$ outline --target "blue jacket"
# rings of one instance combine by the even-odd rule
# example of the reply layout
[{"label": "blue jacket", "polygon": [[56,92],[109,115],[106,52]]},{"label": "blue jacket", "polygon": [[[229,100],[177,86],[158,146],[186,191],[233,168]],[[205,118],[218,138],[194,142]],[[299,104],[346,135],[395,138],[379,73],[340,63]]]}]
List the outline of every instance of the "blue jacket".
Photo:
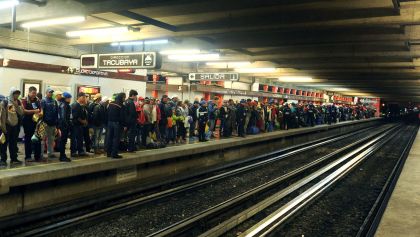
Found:
[{"label": "blue jacket", "polygon": [[41,102],[41,107],[43,111],[43,120],[47,125],[52,126],[56,126],[58,123],[58,105],[57,101],[51,98],[47,98],[46,96]]}]

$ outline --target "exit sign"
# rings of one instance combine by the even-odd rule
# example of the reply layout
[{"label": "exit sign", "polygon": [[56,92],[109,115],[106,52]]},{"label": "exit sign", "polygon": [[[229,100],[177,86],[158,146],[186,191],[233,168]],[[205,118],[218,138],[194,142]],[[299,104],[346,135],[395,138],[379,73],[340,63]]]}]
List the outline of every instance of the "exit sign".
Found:
[{"label": "exit sign", "polygon": [[204,81],[238,81],[239,79],[239,74],[237,73],[190,73],[189,76],[189,80],[195,81],[193,80]]}]

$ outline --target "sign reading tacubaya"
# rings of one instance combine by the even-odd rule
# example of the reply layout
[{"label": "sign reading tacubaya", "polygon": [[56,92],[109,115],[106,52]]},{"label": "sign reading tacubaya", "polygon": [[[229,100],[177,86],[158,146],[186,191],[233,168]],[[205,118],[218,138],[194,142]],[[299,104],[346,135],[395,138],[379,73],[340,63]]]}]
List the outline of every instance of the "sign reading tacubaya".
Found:
[{"label": "sign reading tacubaya", "polygon": [[133,69],[137,68],[142,69],[150,69],[158,67],[157,58],[156,52],[140,52],[138,53],[117,53],[113,54],[83,55],[81,57],[81,68],[86,68],[113,69]]}]

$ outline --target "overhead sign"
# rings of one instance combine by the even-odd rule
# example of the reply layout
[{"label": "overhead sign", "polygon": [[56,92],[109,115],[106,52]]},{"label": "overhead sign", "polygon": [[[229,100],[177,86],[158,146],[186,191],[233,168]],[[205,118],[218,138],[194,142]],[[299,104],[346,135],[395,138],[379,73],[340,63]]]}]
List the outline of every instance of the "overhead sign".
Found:
[{"label": "overhead sign", "polygon": [[98,63],[98,68],[103,69],[107,68],[108,69],[112,69],[125,68],[123,69],[132,68],[156,68],[156,52],[141,52],[139,53],[130,53],[108,54],[99,54]]},{"label": "overhead sign", "polygon": [[211,81],[238,81],[239,79],[239,74],[237,73],[190,73],[189,76],[189,80]]},{"label": "overhead sign", "polygon": [[145,69],[150,69],[159,68],[161,64],[156,52],[140,52],[136,53],[126,53],[104,54],[90,54],[81,56],[81,68],[90,69]]},{"label": "overhead sign", "polygon": [[97,61],[98,55],[96,54],[88,54],[86,55],[81,55],[81,68],[88,69],[96,69],[97,67]]}]

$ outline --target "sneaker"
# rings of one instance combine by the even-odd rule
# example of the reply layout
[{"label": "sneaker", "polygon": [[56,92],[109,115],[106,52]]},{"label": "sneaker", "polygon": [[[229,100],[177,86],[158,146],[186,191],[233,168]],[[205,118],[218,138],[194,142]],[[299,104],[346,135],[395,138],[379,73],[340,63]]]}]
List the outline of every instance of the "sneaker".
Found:
[{"label": "sneaker", "polygon": [[17,159],[11,160],[11,163],[16,164],[22,164],[22,161],[18,160],[19,159]]},{"label": "sneaker", "polygon": [[0,162],[0,167],[7,167],[7,162],[2,160]]},{"label": "sneaker", "polygon": [[119,159],[124,158],[122,156],[117,154],[117,155],[112,156],[112,159]]},{"label": "sneaker", "polygon": [[72,160],[67,157],[60,157],[59,161],[60,160],[62,162],[72,162],[70,161]]}]

